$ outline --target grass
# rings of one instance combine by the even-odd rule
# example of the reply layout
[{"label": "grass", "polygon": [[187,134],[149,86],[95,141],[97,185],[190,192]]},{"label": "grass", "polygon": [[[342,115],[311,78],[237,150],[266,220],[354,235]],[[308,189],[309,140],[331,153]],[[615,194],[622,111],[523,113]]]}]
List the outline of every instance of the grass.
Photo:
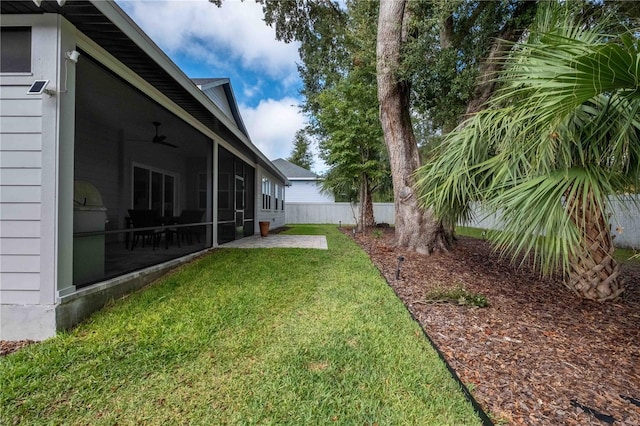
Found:
[{"label": "grass", "polygon": [[[613,255],[614,259],[619,263],[630,263],[640,265],[640,257],[638,251],[630,249],[616,248]],[[480,228],[466,227],[456,227],[456,232],[458,235],[470,237],[480,239],[485,239],[483,232],[500,232],[496,231],[485,230]]]},{"label": "grass", "polygon": [[470,237],[478,239],[485,239],[483,233],[487,232],[487,230],[480,228],[468,227],[458,226],[454,229],[457,235]]},{"label": "grass", "polygon": [[224,249],[215,251],[171,273],[145,289],[115,302],[72,331],[0,359],[0,424],[292,424],[373,424],[470,425],[481,423],[442,363],[423,337],[420,330],[362,250],[331,226],[294,226],[288,234],[326,234],[330,250],[282,249]]}]

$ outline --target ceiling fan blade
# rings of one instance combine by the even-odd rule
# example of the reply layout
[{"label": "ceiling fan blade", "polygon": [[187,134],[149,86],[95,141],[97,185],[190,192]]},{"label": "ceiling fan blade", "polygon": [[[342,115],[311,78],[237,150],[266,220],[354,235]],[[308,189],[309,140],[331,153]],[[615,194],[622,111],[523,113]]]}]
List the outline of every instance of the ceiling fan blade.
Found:
[{"label": "ceiling fan blade", "polygon": [[165,145],[174,148],[178,148],[178,146],[174,144],[164,141],[164,139],[158,141],[154,141],[154,143]]}]

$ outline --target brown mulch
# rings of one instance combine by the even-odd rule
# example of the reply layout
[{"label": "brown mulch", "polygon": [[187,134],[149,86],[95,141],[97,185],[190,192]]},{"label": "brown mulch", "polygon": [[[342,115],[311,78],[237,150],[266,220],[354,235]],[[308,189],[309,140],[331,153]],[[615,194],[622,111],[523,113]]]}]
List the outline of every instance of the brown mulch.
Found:
[{"label": "brown mulch", "polygon": [[[473,396],[496,423],[515,425],[603,425],[615,420],[615,425],[640,425],[640,369],[640,265],[623,266],[628,288],[622,301],[615,303],[599,303],[580,300],[558,280],[541,278],[531,271],[515,268],[495,254],[486,241],[461,237],[452,251],[425,256],[393,247],[393,228],[356,235],[354,239],[368,254],[391,286],[438,347],[463,382],[471,388]],[[489,302],[489,307],[480,308],[452,303],[428,303],[425,296],[431,289],[461,286],[469,292],[485,296]],[[399,256],[404,256],[399,280],[395,279]],[[352,230],[343,229],[349,236]]]},{"label": "brown mulch", "polygon": [[17,351],[18,350],[35,342],[31,340],[8,341],[4,340],[0,340],[0,356],[4,356]]}]

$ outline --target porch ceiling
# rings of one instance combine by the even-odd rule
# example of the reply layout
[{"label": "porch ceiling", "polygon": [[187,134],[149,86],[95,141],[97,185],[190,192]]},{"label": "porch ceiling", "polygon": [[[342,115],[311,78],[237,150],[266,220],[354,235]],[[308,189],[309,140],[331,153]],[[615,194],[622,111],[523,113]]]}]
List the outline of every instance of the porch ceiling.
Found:
[{"label": "porch ceiling", "polygon": [[211,112],[208,108],[171,75],[143,49],[139,46],[90,1],[85,0],[67,1],[61,8],[56,1],[43,1],[39,7],[32,1],[14,1],[2,0],[0,4],[0,14],[31,14],[54,13],[62,15],[81,31],[133,71],[139,75],[199,121],[204,125],[228,141],[234,143],[234,147],[255,161],[259,162],[265,167],[279,176],[279,171],[258,154],[243,141]]}]

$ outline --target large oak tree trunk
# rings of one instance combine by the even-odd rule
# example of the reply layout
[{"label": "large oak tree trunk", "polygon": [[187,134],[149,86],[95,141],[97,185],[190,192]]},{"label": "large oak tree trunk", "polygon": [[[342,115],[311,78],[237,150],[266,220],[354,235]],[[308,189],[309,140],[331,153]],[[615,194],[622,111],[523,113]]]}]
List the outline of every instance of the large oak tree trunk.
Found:
[{"label": "large oak tree trunk", "polygon": [[579,252],[570,258],[570,269],[566,285],[581,297],[586,299],[600,301],[615,300],[624,292],[625,288],[621,278],[619,265],[613,257],[614,248],[609,223],[605,214],[594,200],[594,196],[590,193],[585,201],[581,196],[569,201],[569,209],[574,212],[571,217],[574,222],[583,233],[583,242]]},{"label": "large oak tree trunk", "polygon": [[396,245],[406,247],[419,253],[426,254],[436,250],[446,250],[448,246],[447,240],[442,223],[434,218],[430,213],[420,208],[414,189],[414,172],[418,167],[420,162],[418,149],[411,123],[409,105],[410,88],[408,82],[398,80],[396,71],[401,59],[401,48],[403,41],[403,24],[406,17],[406,0],[382,0],[380,4],[377,40],[377,72],[378,96],[380,107],[380,119],[389,156],[394,191],[395,211]]}]

